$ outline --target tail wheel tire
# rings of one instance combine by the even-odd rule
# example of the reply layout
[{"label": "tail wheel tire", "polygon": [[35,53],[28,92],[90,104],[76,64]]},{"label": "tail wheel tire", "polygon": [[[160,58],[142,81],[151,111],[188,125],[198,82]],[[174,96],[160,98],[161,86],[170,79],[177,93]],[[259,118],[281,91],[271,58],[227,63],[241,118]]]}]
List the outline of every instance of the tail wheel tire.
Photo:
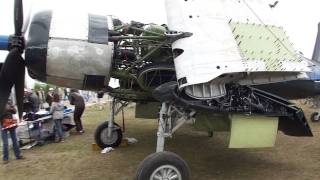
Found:
[{"label": "tail wheel tire", "polygon": [[150,155],[143,160],[140,164],[136,174],[135,180],[156,180],[160,179],[171,180],[189,180],[190,178],[190,172],[189,168],[187,164],[181,157],[174,153],[170,152],[159,152]]},{"label": "tail wheel tire", "polygon": [[108,126],[108,122],[104,122],[98,126],[95,132],[94,139],[95,137],[95,141],[98,146],[103,149],[107,147],[117,147],[121,144],[122,138],[122,132],[120,127],[118,124],[114,123],[114,127],[112,129],[111,137],[108,137],[108,130],[109,132]]},{"label": "tail wheel tire", "polygon": [[319,114],[318,112],[315,112],[311,114],[310,118],[312,122],[319,122],[319,116],[318,118]]}]

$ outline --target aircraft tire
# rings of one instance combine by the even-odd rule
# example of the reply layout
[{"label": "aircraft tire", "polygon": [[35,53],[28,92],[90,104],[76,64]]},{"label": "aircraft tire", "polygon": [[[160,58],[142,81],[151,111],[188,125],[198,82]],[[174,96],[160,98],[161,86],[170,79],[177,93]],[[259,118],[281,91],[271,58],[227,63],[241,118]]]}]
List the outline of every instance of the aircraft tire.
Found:
[{"label": "aircraft tire", "polygon": [[[160,177],[164,179],[170,179],[174,177],[174,176],[178,177],[177,180],[189,180],[190,178],[190,172],[189,168],[187,164],[181,157],[174,153],[165,151],[163,152],[154,153],[145,158],[140,164],[136,174],[135,180],[146,180],[155,179],[156,176]],[[167,176],[163,175],[167,173]]]},{"label": "aircraft tire", "polygon": [[95,141],[98,146],[103,149],[107,147],[117,147],[121,144],[122,138],[122,132],[120,127],[118,124],[114,123],[114,126],[119,127],[114,129],[113,128],[112,137],[109,139],[106,138],[106,134],[108,130],[108,122],[102,122],[97,128],[94,135]]}]

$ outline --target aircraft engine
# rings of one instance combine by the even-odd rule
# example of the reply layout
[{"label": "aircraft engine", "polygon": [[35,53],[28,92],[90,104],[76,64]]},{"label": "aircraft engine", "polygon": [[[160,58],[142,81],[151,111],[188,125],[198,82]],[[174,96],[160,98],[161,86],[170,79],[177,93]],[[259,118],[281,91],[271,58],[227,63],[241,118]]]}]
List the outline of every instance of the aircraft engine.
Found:
[{"label": "aircraft engine", "polygon": [[100,16],[86,13],[84,14],[68,14],[67,18],[63,13],[51,11],[44,11],[35,14],[30,24],[29,34],[26,45],[25,57],[30,76],[41,81],[65,87],[90,90],[99,90],[106,86],[109,82],[113,56],[114,43],[108,41],[108,31],[113,29],[112,16]]}]

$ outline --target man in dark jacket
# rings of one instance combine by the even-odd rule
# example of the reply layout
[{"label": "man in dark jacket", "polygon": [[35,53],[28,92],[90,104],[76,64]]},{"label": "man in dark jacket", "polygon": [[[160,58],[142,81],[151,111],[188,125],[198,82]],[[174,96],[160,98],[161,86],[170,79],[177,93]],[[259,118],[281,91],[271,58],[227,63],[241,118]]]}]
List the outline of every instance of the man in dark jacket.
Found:
[{"label": "man in dark jacket", "polygon": [[75,105],[74,117],[74,121],[76,125],[76,129],[80,134],[84,133],[81,117],[85,109],[85,103],[83,97],[79,94],[78,90],[74,89],[73,88],[70,92],[69,98],[70,102],[71,105]]},{"label": "man in dark jacket", "polygon": [[32,90],[25,89],[24,96],[24,108],[26,112],[30,112],[30,111],[35,113],[39,111],[39,100],[37,94]]},{"label": "man in dark jacket", "polygon": [[32,104],[32,111],[35,113],[39,111],[39,99],[35,91],[33,90],[31,90],[29,98],[29,100]]}]

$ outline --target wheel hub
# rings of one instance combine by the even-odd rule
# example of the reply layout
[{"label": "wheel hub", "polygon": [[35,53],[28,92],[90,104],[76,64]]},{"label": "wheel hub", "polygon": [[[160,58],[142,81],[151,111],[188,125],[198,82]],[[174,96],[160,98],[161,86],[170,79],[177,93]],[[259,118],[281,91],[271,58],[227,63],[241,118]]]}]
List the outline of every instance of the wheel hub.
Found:
[{"label": "wheel hub", "polygon": [[151,174],[150,180],[182,180],[182,178],[181,174],[177,168],[171,165],[163,165],[159,167]]},{"label": "wheel hub", "polygon": [[102,131],[101,135],[101,139],[104,144],[112,144],[116,142],[118,138],[118,135],[116,131],[114,130],[113,129],[110,137],[108,137],[108,133],[109,129],[107,128],[106,128]]}]

